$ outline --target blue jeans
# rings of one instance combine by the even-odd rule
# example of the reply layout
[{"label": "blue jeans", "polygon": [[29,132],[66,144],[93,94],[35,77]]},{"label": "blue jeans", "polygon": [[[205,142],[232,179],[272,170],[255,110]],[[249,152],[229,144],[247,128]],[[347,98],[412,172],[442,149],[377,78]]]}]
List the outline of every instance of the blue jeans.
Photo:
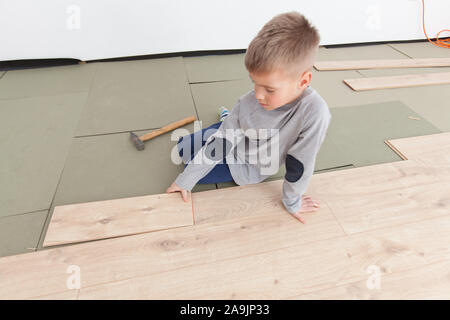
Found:
[{"label": "blue jeans", "polygon": [[[210,135],[217,131],[221,124],[221,121],[212,125],[207,128],[197,131],[192,134],[182,137],[178,140],[177,145],[180,157],[186,162],[192,160],[197,153],[201,149],[194,150],[195,145],[194,144],[195,139],[201,140],[202,148]],[[227,182],[234,182],[232,177],[227,163],[225,157],[220,162],[216,164],[212,170],[205,176],[196,183],[200,184],[209,184]],[[189,144],[190,146],[190,154],[185,154],[183,158],[183,150],[189,150]],[[208,136],[205,136],[205,133],[208,129]],[[188,166],[184,163],[184,167]],[[200,147],[199,145],[196,147]]]}]

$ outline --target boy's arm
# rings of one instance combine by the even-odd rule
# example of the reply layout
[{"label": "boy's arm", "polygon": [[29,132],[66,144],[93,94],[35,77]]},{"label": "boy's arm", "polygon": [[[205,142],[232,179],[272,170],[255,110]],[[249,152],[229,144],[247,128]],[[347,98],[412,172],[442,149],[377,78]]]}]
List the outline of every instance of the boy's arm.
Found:
[{"label": "boy's arm", "polygon": [[292,214],[296,213],[301,209],[302,203],[302,196],[306,191],[309,181],[313,174],[316,156],[325,138],[327,130],[331,120],[331,115],[326,107],[327,112],[322,112],[306,119],[305,126],[297,140],[290,148],[287,153],[285,165],[286,167],[286,172],[283,184],[283,197],[282,201],[288,212]]},{"label": "boy's arm", "polygon": [[[236,135],[226,136],[225,129],[240,129],[239,120],[238,118],[240,105],[240,100],[238,100],[228,116],[223,121],[217,131],[206,139],[205,145],[197,152],[193,159],[189,161],[183,172],[177,176],[175,183],[181,188],[189,191],[195,186],[198,181],[209,173],[213,169],[215,165],[228,155],[228,153],[232,151],[236,144],[243,138],[240,134]],[[207,156],[211,154],[211,150],[215,150],[215,157]],[[226,143],[226,149],[224,154],[222,147]],[[218,155],[223,155],[223,157],[218,158]],[[225,140],[222,138],[230,138]]]}]

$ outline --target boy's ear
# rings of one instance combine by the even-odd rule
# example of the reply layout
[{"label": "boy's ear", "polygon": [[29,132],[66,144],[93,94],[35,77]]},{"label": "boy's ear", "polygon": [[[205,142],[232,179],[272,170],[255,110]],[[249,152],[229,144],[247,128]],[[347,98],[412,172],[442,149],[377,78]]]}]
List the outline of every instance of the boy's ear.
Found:
[{"label": "boy's ear", "polygon": [[311,71],[307,70],[309,71],[305,71],[300,79],[300,81],[298,83],[298,87],[301,88],[306,88],[310,83],[312,76],[312,75]]}]

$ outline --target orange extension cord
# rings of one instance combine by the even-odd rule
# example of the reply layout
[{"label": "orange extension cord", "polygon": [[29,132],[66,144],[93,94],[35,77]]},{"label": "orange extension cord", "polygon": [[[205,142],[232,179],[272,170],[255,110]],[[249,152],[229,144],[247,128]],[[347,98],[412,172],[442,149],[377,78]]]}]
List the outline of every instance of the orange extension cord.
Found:
[{"label": "orange extension cord", "polygon": [[423,29],[424,33],[427,38],[429,42],[436,46],[444,48],[450,48],[450,37],[445,38],[446,40],[439,39],[439,34],[446,31],[450,32],[450,30],[448,29],[441,30],[436,36],[436,40],[435,42],[431,40],[430,39],[427,35],[425,29],[425,21],[424,17],[425,15],[424,10],[425,12],[424,4],[424,0],[422,0],[423,16]]}]

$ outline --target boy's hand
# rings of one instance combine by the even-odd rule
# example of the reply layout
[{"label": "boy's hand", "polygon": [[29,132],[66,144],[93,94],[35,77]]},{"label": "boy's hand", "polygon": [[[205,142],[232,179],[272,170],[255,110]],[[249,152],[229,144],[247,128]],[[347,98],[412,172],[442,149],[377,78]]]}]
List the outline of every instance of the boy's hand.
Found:
[{"label": "boy's hand", "polygon": [[302,196],[302,205],[300,209],[297,213],[293,214],[292,215],[297,219],[304,224],[306,223],[300,214],[314,212],[318,211],[320,204],[318,201],[314,201],[310,196]]},{"label": "boy's hand", "polygon": [[179,187],[174,181],[171,186],[166,190],[166,193],[181,192],[182,199],[186,202],[188,202],[188,197],[189,199],[188,192],[188,191]]}]

